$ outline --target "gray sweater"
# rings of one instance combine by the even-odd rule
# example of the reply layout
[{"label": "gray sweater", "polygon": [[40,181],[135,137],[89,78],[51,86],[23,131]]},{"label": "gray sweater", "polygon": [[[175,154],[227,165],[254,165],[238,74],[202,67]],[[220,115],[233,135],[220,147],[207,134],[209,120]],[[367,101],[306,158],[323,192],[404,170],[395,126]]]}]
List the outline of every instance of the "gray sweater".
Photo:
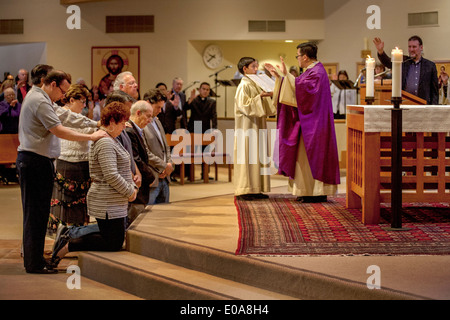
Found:
[{"label": "gray sweater", "polygon": [[92,183],[87,196],[87,203],[89,215],[97,218],[106,219],[106,213],[110,219],[127,217],[128,199],[133,193],[136,186],[132,178],[130,167],[130,155],[118,141],[110,137],[100,139],[92,144],[89,154],[89,167]]}]

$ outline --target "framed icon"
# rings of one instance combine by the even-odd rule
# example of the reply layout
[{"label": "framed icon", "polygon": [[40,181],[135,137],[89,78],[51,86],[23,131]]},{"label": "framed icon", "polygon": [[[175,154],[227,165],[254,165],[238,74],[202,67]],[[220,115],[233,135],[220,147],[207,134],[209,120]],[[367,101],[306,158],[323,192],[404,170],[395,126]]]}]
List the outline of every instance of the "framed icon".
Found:
[{"label": "framed icon", "polygon": [[332,78],[337,76],[339,69],[339,64],[337,63],[322,63],[328,75],[328,77],[331,81]]},{"label": "framed icon", "polygon": [[112,88],[116,77],[120,72],[128,71],[132,73],[134,77],[139,83],[140,79],[140,46],[124,46],[122,47],[92,47],[91,52],[91,86],[99,86],[99,92],[106,95],[113,90]]}]

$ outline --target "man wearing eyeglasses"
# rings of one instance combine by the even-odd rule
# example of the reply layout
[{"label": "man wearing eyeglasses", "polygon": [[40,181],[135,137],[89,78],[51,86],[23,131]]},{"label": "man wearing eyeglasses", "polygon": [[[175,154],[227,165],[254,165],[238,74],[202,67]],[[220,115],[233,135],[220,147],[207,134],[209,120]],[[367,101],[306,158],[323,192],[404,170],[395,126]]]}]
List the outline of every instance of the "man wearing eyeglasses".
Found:
[{"label": "man wearing eyeglasses", "polygon": [[18,154],[16,164],[19,174],[23,214],[23,243],[24,265],[27,273],[54,273],[58,272],[43,258],[46,231],[48,222],[55,170],[54,165],[54,159],[58,158],[60,151],[59,138],[75,141],[85,141],[90,140],[95,141],[108,135],[103,131],[98,131],[91,134],[85,134],[74,131],[62,125],[60,120],[54,109],[53,103],[61,99],[70,87],[70,77],[62,71],[52,70],[44,78],[42,86],[34,85],[25,98],[19,119],[19,141]]},{"label": "man wearing eyeglasses", "polygon": [[299,77],[295,78],[288,72],[282,57],[280,70],[284,78],[281,77],[275,67],[270,64],[265,65],[266,69],[277,79],[274,94],[274,100],[278,108],[279,152],[279,173],[289,177],[289,189],[293,195],[298,196],[297,200],[303,203],[314,202],[327,202],[327,195],[334,195],[337,191],[337,186],[340,182],[340,177],[337,146],[329,81],[327,72],[317,57],[318,48],[316,44],[310,42],[300,44],[297,48],[297,58],[299,65],[304,71]]},{"label": "man wearing eyeglasses", "polygon": [[116,79],[114,83],[114,90],[117,91],[121,91],[126,93],[132,97],[132,98],[137,100],[139,96],[138,89],[138,84],[136,80],[131,72],[126,71],[121,73],[116,77]]}]

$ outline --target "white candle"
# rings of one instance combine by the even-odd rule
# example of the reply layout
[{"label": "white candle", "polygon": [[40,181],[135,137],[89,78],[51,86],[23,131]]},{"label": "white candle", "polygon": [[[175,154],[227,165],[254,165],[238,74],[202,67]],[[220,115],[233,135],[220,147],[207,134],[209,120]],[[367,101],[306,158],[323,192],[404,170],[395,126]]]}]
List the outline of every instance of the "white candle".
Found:
[{"label": "white candle", "polygon": [[401,97],[402,79],[402,69],[403,55],[403,51],[400,49],[396,48],[394,49],[393,49],[391,54],[392,68],[392,97]]},{"label": "white candle", "polygon": [[366,97],[374,97],[374,77],[375,63],[375,59],[369,56],[366,60]]}]

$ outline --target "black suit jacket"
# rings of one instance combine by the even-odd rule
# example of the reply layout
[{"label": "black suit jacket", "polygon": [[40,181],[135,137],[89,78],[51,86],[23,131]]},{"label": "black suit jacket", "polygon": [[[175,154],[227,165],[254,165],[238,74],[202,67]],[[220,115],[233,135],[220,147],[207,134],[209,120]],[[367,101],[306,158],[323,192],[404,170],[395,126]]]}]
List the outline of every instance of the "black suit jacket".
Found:
[{"label": "black suit jacket", "polygon": [[[418,92],[418,96],[423,99],[426,100],[428,105],[437,105],[439,102],[439,92],[437,71],[435,63],[422,57],[420,69],[420,76]],[[404,61],[402,64],[402,89],[405,91],[408,74],[410,67],[414,62],[406,56],[404,56]],[[382,55],[378,54],[378,57],[381,63],[391,70],[392,66],[391,58],[384,52]]]},{"label": "black suit jacket", "polygon": [[[185,107],[186,101],[186,97],[185,93],[181,91],[179,93],[182,109],[176,109],[172,103],[174,99],[174,97],[166,103],[165,108],[165,129],[167,129],[166,133],[172,134],[172,133],[176,128],[176,121],[177,117],[181,115],[180,124],[180,128],[187,128],[187,120]],[[171,93],[173,94],[174,92],[172,89]]]},{"label": "black suit jacket", "polygon": [[175,109],[171,101],[167,101],[165,105],[164,118],[164,122],[163,127],[166,133],[172,134],[173,132],[176,128],[176,120],[179,115],[181,115],[181,110],[177,109]]},{"label": "black suit jacket", "polygon": [[146,145],[135,124],[131,121],[129,121],[130,127],[126,127],[125,131],[128,135],[131,141],[133,153],[133,158],[141,173],[142,177],[142,183],[135,201],[132,203],[143,204],[147,205],[149,200],[150,184],[152,184],[158,176],[156,170],[149,165],[149,157]]},{"label": "black suit jacket", "polygon": [[216,101],[213,99],[208,97],[203,99],[198,95],[190,104],[186,102],[185,109],[187,110],[191,110],[191,114],[189,120],[187,128],[190,133],[194,133],[194,127],[195,121],[200,121],[202,125],[201,128],[202,129],[201,133],[203,133],[209,129],[213,128],[216,129],[217,127],[217,122]]},{"label": "black suit jacket", "polygon": [[[21,103],[23,103],[24,97],[22,93],[22,90],[18,88],[16,88],[17,94],[17,100]],[[27,83],[25,86],[26,90],[26,92],[30,91],[31,87],[32,86]]]}]

